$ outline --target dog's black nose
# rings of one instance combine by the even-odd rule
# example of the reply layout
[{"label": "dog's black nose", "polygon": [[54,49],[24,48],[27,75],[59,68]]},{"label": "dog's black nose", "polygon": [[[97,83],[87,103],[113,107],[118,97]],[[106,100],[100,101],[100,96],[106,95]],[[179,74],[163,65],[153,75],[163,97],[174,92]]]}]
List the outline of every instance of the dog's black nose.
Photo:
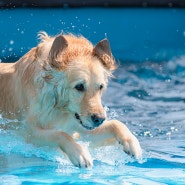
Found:
[{"label": "dog's black nose", "polygon": [[93,114],[91,117],[91,118],[93,122],[96,127],[102,124],[105,119],[105,116],[104,116],[100,114]]}]

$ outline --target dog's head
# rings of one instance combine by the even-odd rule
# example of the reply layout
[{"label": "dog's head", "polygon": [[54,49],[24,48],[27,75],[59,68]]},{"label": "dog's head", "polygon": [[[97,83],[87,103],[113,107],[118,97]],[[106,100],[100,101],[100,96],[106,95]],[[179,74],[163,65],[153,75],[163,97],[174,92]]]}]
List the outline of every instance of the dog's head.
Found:
[{"label": "dog's head", "polygon": [[57,89],[55,94],[57,95],[54,107],[58,107],[63,106],[82,126],[87,129],[92,129],[100,125],[104,121],[106,117],[106,113],[102,105],[101,101],[101,97],[106,88],[109,76],[111,76],[112,72],[115,68],[115,62],[112,55],[109,43],[107,39],[102,40],[98,44],[94,46],[87,40],[83,37],[76,37],[72,35],[59,35],[53,39],[47,56],[47,63],[52,71],[46,69],[46,73],[45,78],[48,83],[55,82],[54,85]]}]

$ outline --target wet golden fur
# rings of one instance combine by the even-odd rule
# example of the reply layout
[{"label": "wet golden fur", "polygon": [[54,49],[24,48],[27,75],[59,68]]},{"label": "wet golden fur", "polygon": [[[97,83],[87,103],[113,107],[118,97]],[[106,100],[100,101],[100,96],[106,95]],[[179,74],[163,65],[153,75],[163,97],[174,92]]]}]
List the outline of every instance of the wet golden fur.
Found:
[{"label": "wet golden fur", "polygon": [[74,165],[80,167],[87,167],[92,166],[92,159],[87,149],[77,143],[74,137],[78,135],[78,138],[89,142],[95,145],[111,139],[116,140],[123,145],[124,151],[129,154],[133,155],[137,158],[140,158],[142,154],[140,146],[138,141],[135,137],[124,124],[116,120],[106,121],[106,113],[101,103],[101,97],[107,86],[108,79],[116,67],[115,61],[113,58],[108,41],[104,39],[94,46],[88,40],[83,37],[77,37],[73,35],[59,35],[55,37],[49,37],[46,33],[38,34],[41,40],[40,44],[36,47],[32,49],[17,62],[8,64],[0,63],[0,109],[2,116],[11,119],[17,119],[21,126],[18,132],[29,142],[39,145],[46,145],[58,147],[66,154]]}]

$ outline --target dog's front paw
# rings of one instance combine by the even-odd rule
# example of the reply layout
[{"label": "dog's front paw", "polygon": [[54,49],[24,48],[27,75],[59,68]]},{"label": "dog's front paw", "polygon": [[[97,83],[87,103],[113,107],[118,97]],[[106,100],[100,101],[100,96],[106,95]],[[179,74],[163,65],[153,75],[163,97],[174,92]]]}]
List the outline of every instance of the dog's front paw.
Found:
[{"label": "dog's front paw", "polygon": [[123,123],[116,120],[112,120],[114,121],[110,122],[114,132],[114,134],[118,142],[123,145],[123,150],[128,154],[135,157],[137,159],[141,159],[142,157],[142,150],[140,144],[138,140]]},{"label": "dog's front paw", "polygon": [[137,159],[141,159],[142,157],[142,150],[138,140],[131,132],[129,135],[129,136],[120,142],[123,146],[123,148],[124,152],[130,155],[135,157]]},{"label": "dog's front paw", "polygon": [[69,145],[65,152],[68,156],[68,157],[73,164],[77,167],[82,168],[87,168],[92,166],[93,164],[92,160],[91,155],[90,155],[88,150],[80,145],[76,143],[74,145],[70,146]]}]

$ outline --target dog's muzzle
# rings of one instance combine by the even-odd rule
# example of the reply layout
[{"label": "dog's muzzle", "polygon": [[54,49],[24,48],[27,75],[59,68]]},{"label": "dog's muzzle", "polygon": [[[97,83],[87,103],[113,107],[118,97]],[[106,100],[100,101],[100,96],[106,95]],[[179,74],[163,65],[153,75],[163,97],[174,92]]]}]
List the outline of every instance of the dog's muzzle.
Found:
[{"label": "dog's muzzle", "polygon": [[97,127],[102,124],[105,119],[105,117],[97,114],[93,114],[91,117],[91,118],[93,125],[94,126],[90,127],[86,125],[84,125],[81,119],[79,114],[77,113],[75,113],[75,117],[78,121],[79,119],[80,124],[85,128],[89,130],[91,130],[95,128],[96,127]]}]

